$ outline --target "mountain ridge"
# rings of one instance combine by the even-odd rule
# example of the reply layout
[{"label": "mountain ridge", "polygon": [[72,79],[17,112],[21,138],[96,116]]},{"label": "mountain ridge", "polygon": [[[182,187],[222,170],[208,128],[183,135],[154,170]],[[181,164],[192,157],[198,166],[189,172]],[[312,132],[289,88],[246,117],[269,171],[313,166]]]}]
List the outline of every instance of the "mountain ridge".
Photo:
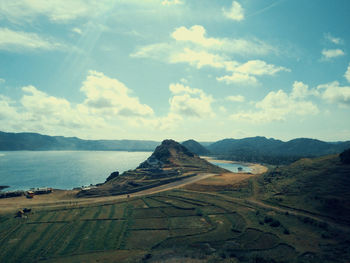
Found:
[{"label": "mountain ridge", "polygon": [[333,143],[321,141],[316,139],[304,138],[298,138],[285,142],[271,138],[258,136],[256,137],[252,137],[241,139],[226,139],[215,142],[207,147],[213,155],[223,159],[227,159],[239,161],[255,162],[259,162],[275,164],[291,163],[301,158],[310,157],[315,157],[332,154],[337,154],[350,147],[350,141]]},{"label": "mountain ridge", "polygon": [[182,142],[183,147],[184,146],[192,152],[198,155],[209,155],[210,153],[210,151],[200,143],[192,139]]},{"label": "mountain ridge", "polygon": [[[274,164],[287,164],[306,157],[316,157],[331,154],[338,154],[346,149],[350,148],[350,141],[338,142],[325,142],[320,140],[308,138],[298,138],[286,141],[260,136],[238,139],[228,138],[211,143],[201,143],[194,140],[188,140],[181,143],[191,151],[199,155],[209,155],[214,156],[220,159],[249,162],[256,162]],[[34,151],[57,150],[87,150],[110,151],[153,151],[160,142],[149,140],[85,140],[75,137],[51,136],[34,133],[12,133],[0,132],[0,151],[6,151],[27,150]]]}]

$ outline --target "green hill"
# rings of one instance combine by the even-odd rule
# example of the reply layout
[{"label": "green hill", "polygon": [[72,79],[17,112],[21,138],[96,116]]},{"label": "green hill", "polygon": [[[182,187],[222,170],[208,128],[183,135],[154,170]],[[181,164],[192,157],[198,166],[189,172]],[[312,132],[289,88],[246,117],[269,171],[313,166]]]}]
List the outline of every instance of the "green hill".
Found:
[{"label": "green hill", "polygon": [[302,159],[290,165],[283,167],[278,167],[270,171],[260,178],[260,182],[263,187],[260,193],[260,199],[276,204],[309,211],[339,220],[348,222],[350,225],[350,165],[340,161],[339,155],[330,155],[313,159]]},{"label": "green hill", "polygon": [[210,151],[201,144],[198,142],[192,139],[190,140],[185,141],[181,144],[184,146],[192,152],[198,155],[206,155],[210,154]]},{"label": "green hill", "polygon": [[252,138],[236,139],[227,139],[215,142],[207,147],[212,154],[220,158],[238,161],[257,162],[275,164],[288,164],[298,160],[298,159],[308,157],[315,157],[332,154],[338,154],[348,148],[350,148],[350,141],[333,143],[320,141],[320,140],[305,138],[298,138],[285,142],[278,140],[272,138],[268,139],[264,137],[250,137]]}]

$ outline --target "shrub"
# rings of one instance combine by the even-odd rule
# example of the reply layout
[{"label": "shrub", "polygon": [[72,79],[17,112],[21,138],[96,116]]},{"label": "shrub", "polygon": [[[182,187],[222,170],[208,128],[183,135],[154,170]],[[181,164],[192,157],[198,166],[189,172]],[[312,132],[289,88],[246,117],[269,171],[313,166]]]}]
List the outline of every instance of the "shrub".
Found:
[{"label": "shrub", "polygon": [[265,216],[264,221],[265,223],[269,223],[273,221],[273,219],[274,218]]},{"label": "shrub", "polygon": [[270,224],[271,227],[279,227],[281,225],[279,221],[277,220],[273,220]]}]

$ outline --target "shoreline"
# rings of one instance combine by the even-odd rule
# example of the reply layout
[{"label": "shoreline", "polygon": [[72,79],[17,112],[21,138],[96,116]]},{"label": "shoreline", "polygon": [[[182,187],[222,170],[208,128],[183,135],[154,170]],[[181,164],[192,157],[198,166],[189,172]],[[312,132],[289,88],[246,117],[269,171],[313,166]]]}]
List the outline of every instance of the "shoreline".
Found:
[{"label": "shoreline", "polygon": [[[210,161],[214,161],[218,163],[237,164],[241,164],[241,165],[249,167],[251,170],[250,174],[251,173],[255,175],[264,173],[268,171],[268,169],[267,167],[262,165],[262,164],[257,163],[241,162],[237,161],[225,160],[216,159],[215,157],[205,156],[200,156],[200,158],[204,159],[210,162]],[[240,173],[247,173],[243,171],[244,172],[237,172]]]}]

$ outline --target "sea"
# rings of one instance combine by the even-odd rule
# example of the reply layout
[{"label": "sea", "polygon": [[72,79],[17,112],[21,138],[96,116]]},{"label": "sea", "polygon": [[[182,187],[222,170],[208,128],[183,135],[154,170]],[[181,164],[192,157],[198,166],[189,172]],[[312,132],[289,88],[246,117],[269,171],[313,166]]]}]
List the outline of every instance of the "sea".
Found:
[{"label": "sea", "polygon": [[[152,152],[136,152],[114,151],[7,151],[2,151],[0,154],[0,186],[10,186],[2,191],[27,190],[31,188],[51,187],[57,189],[72,189],[78,187],[86,186],[93,184],[103,183],[110,174],[115,171],[123,172],[135,168],[150,156]],[[233,163],[223,163],[210,160],[210,162],[229,170],[236,172],[239,166],[243,168],[243,171],[249,171],[249,167]]]},{"label": "sea", "polygon": [[[235,163],[229,162],[221,162],[214,159],[210,159],[207,161],[211,162],[211,163],[223,168],[236,173],[238,172],[243,172],[247,173],[252,172],[252,170],[249,166],[239,163],[233,162]],[[240,171],[239,170],[238,171],[239,167],[243,169]]]}]

